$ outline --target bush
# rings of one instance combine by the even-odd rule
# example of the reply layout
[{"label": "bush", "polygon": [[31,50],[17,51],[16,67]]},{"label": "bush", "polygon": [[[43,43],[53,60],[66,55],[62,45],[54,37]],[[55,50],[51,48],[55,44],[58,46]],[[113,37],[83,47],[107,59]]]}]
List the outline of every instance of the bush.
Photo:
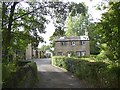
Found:
[{"label": "bush", "polygon": [[2,63],[2,80],[3,84],[6,82],[9,77],[10,79],[10,77],[12,73],[17,71],[18,70],[18,66],[17,68],[15,63],[11,63],[7,64],[6,63]]},{"label": "bush", "polygon": [[82,79],[86,80],[91,83],[97,87],[118,87],[119,81],[117,83],[116,81],[118,78],[118,72],[116,75],[116,71],[117,73],[120,69],[120,67],[118,70],[118,67],[113,67],[113,66],[110,68],[108,68],[110,65],[103,62],[92,62],[85,60],[82,58],[83,59],[77,58],[72,58],[71,56],[71,58],[60,56],[56,56],[52,57],[52,64],[66,69],[67,70],[71,72],[75,75],[80,79]]},{"label": "bush", "polygon": [[[11,65],[3,64],[2,70],[3,68],[3,74],[2,72],[3,76],[2,74],[3,78],[3,83],[4,81],[3,86],[3,88],[16,88],[20,87],[25,88],[32,87],[38,79],[37,76],[37,67],[35,62],[27,61],[20,61],[15,63],[13,64],[14,63],[9,64]],[[17,66],[17,70],[16,68]]]},{"label": "bush", "polygon": [[31,61],[15,61],[15,64],[20,67],[21,67],[29,63],[31,63]]},{"label": "bush", "polygon": [[101,61],[102,61],[108,58],[107,57],[105,54],[106,52],[102,50],[101,53],[96,56],[96,60]]}]

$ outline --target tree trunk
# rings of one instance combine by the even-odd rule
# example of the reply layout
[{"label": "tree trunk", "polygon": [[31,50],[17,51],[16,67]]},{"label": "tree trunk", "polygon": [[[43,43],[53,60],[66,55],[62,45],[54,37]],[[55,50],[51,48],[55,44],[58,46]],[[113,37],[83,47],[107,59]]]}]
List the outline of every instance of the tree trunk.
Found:
[{"label": "tree trunk", "polygon": [[[5,31],[5,35],[6,35],[4,39],[4,57],[2,57],[6,60],[9,60],[9,48],[11,40],[11,31],[13,19],[15,7],[17,4],[18,3],[20,2],[14,2],[12,6],[11,6],[9,19],[7,20],[9,20],[8,27],[9,28],[5,27],[7,28],[6,31],[3,26],[2,27],[4,32],[4,29]],[[3,15],[6,13],[4,11]],[[3,25],[4,21],[2,21],[2,23]],[[5,5],[5,4],[4,3],[4,5]],[[3,16],[3,17],[4,17],[5,16]],[[4,62],[4,61],[3,60],[3,62]]]}]

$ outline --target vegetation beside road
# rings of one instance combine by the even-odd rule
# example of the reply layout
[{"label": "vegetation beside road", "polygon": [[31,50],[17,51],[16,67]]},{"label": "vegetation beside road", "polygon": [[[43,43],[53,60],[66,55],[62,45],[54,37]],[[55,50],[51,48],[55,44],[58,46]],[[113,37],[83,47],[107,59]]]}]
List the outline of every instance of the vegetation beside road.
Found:
[{"label": "vegetation beside road", "polygon": [[[12,86],[10,83],[14,81],[15,84],[18,84],[21,80],[19,77],[19,74],[25,76],[23,75],[27,73],[22,73],[27,70],[25,69],[22,69],[24,71],[20,71],[22,67],[23,68],[24,68],[24,66],[28,69],[26,66],[26,65],[30,66],[28,64],[20,66],[14,62],[16,62],[19,60],[21,61],[26,59],[25,57],[26,53],[26,49],[29,43],[30,44],[31,42],[32,46],[32,49],[37,50],[38,48],[39,42],[44,42],[43,36],[42,38],[40,35],[41,33],[45,33],[46,24],[50,23],[46,16],[50,16],[53,19],[55,28],[60,28],[59,32],[60,30],[61,32],[63,28],[61,27],[64,27],[64,23],[67,17],[68,13],[72,11],[73,12],[72,15],[76,15],[75,14],[74,12],[79,13],[84,13],[85,9],[83,5],[80,2],[79,4],[72,2],[73,3],[55,2],[24,2],[25,6],[21,4],[23,2],[21,1],[19,2],[4,2],[0,3],[2,13],[1,14],[1,31],[2,35],[0,35],[0,41],[2,41],[2,68],[3,72],[2,74],[3,78],[2,82],[4,87],[9,87],[8,83],[10,86],[11,88]],[[14,80],[14,75],[16,78],[16,74],[18,75],[18,79]],[[80,6],[83,9],[79,10]],[[30,67],[28,71],[32,69]],[[71,7],[75,7],[74,9]],[[19,81],[18,83],[17,81],[19,79]],[[21,78],[23,77],[21,76],[20,76]],[[11,82],[7,83],[9,81]],[[30,76],[26,77],[27,78]]]},{"label": "vegetation beside road", "polygon": [[117,67],[117,65],[112,63],[110,64],[109,62],[109,64],[105,62],[98,61],[92,60],[92,62],[90,58],[85,59],[87,58],[75,58],[71,57],[59,56],[53,56],[52,59],[52,64],[57,66],[60,67],[61,67],[71,72],[79,78],[79,79],[88,81],[88,82],[92,84],[96,87],[110,87],[114,88],[118,87],[120,82],[118,74],[120,70],[120,67]]},{"label": "vegetation beside road", "polygon": [[37,74],[37,67],[35,62],[27,61],[21,61],[17,62],[19,61],[16,62],[7,64],[5,63],[2,64],[3,68],[2,72],[3,76],[2,78],[3,84],[3,88],[26,88],[30,87],[32,88],[34,86],[38,79]]},{"label": "vegetation beside road", "polygon": [[[75,36],[73,35],[81,36],[79,35],[83,32],[82,31],[86,30],[88,31],[88,35],[90,39],[90,54],[92,54],[94,55],[87,58],[76,58],[70,57],[72,58],[64,57],[56,57],[56,56],[52,58],[52,63],[57,66],[64,68],[78,76],[80,79],[84,79],[90,82],[91,83],[95,84],[96,87],[116,87],[120,86],[120,20],[118,19],[120,16],[120,11],[119,6],[120,8],[120,2],[115,2],[109,1],[105,3],[107,3],[107,6],[103,1],[102,4],[97,7],[98,10],[102,10],[106,12],[102,13],[102,17],[101,17],[100,21],[96,22],[91,22],[87,17],[82,16],[75,15],[77,16],[69,16],[68,20],[67,21],[67,26],[66,30],[67,34],[66,36]],[[75,18],[77,17],[81,18],[84,17],[82,23],[81,20]],[[85,24],[86,29],[82,28],[83,29],[79,29],[82,25],[84,26]],[[72,20],[73,18],[74,20],[74,21]],[[77,26],[78,23],[78,28]],[[77,31],[80,30],[79,32]],[[77,21],[79,20],[79,22]]]},{"label": "vegetation beside road", "polygon": [[[16,63],[18,60],[22,60],[21,61],[25,59],[25,52],[28,44],[31,43],[33,49],[37,49],[39,42],[44,42],[43,38],[38,34],[43,33],[45,33],[46,24],[48,24],[49,20],[44,16],[48,15],[52,17],[55,28],[55,31],[53,35],[50,39],[51,39],[51,47],[53,47],[55,43],[54,42],[54,37],[63,36],[78,36],[83,35],[86,30],[90,39],[90,53],[96,55],[88,58],[77,58],[57,57],[53,57],[53,64],[59,66],[68,70],[72,72],[76,75],[81,79],[85,79],[94,84],[98,87],[118,87],[120,83],[120,28],[120,18],[119,20],[120,14],[120,2],[107,2],[107,6],[103,4],[98,7],[99,9],[107,11],[103,13],[101,18],[99,22],[91,22],[91,20],[89,20],[89,16],[87,12],[87,7],[83,6],[85,5],[81,3],[78,4],[73,2],[69,3],[59,2],[58,3],[52,2],[46,2],[48,3],[40,2],[29,2],[25,3],[30,7],[26,8],[21,7],[21,6],[20,2],[4,2],[0,4],[2,13],[1,26],[2,35],[0,35],[0,41],[2,41],[2,66],[3,74],[2,72],[3,80],[3,86],[10,85],[10,86],[15,85],[10,82],[14,81],[15,84],[18,84],[17,79],[19,79],[20,83],[22,79],[17,76],[26,74],[22,82],[27,78],[27,80],[29,76],[28,74],[24,72],[29,65],[25,63],[24,64]],[[67,19],[67,25],[66,30],[68,31],[65,31],[65,23]],[[37,72],[30,68],[29,67],[30,72]],[[18,77],[15,81],[14,78],[14,77]],[[9,84],[5,84],[9,81],[10,81]],[[18,72],[22,69],[24,71]],[[16,74],[19,72],[20,74]]]}]

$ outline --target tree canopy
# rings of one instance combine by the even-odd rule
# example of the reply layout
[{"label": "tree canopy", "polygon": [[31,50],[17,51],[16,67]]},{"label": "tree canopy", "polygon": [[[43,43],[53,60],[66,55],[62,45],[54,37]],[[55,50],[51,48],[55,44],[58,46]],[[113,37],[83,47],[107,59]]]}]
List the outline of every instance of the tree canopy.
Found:
[{"label": "tree canopy", "polygon": [[[67,16],[66,25],[66,30],[65,35],[68,36],[77,36],[84,35],[85,34],[85,30],[87,30],[88,22],[88,20],[89,16],[87,10],[88,12],[87,7],[84,3],[81,3],[82,7],[83,5],[85,9],[83,11],[85,12],[83,13],[74,14],[74,17],[72,13],[74,12],[72,11],[70,12],[68,18]],[[83,10],[81,9],[83,8],[79,8],[79,11]],[[80,7],[80,5],[77,6]]]},{"label": "tree canopy", "polygon": [[87,32],[87,25],[88,27],[87,23],[88,25],[87,21],[88,22],[87,18],[88,20],[87,16],[85,16],[81,14],[78,15],[73,17],[72,16],[68,16],[66,23],[66,30],[65,35],[68,36],[78,36],[86,34],[85,33],[86,30]]},{"label": "tree canopy", "polygon": [[97,34],[98,32],[100,37],[101,37],[100,42],[101,44],[104,43],[107,45],[107,50],[106,54],[109,59],[115,61],[119,60],[120,62],[120,19],[119,21],[120,13],[120,2],[109,2],[108,8],[107,6],[106,8],[108,11],[102,14],[102,17],[100,21],[97,25],[97,32],[98,30]]},{"label": "tree canopy", "polygon": [[42,51],[44,52],[47,51],[50,51],[50,46],[48,45],[44,45],[40,48],[38,49]]},{"label": "tree canopy", "polygon": [[[35,47],[38,46],[39,41],[42,41],[43,43],[43,38],[37,34],[41,33],[45,33],[45,29],[46,25],[45,23],[49,23],[45,16],[48,15],[53,19],[55,27],[57,32],[61,32],[62,35],[64,33],[64,29],[65,21],[67,17],[68,13],[72,11],[72,14],[75,15],[78,13],[83,13],[84,15],[84,6],[83,8],[82,4],[78,4],[71,2],[73,3],[66,2],[68,3],[60,2],[56,2],[52,1],[54,2],[26,2],[29,7],[25,8],[22,8],[20,2],[2,2],[2,27],[3,49],[3,58],[5,59],[9,59],[9,55],[11,51],[16,52],[14,51],[18,49],[21,50],[25,50],[25,48],[28,44],[29,43],[33,43],[31,44]],[[79,11],[81,7],[82,10],[80,11]],[[79,5],[80,7],[78,7]]]}]

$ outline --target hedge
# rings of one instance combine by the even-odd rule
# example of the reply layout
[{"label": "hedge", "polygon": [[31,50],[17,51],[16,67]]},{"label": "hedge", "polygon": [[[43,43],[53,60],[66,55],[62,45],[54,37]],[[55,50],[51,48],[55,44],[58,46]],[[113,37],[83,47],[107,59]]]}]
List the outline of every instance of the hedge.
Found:
[{"label": "hedge", "polygon": [[[8,73],[10,74],[8,78],[8,75],[7,77],[4,81],[3,86],[2,84],[3,88],[30,88],[34,87],[34,86],[38,79],[37,74],[37,67],[35,62],[27,61],[20,61],[16,63],[19,67],[19,69],[18,69],[14,72]],[[5,73],[3,70],[3,75]],[[4,70],[6,70],[5,67]]]},{"label": "hedge", "polygon": [[83,59],[77,58],[72,58],[61,56],[53,56],[52,59],[52,65],[57,65],[55,66],[61,67],[71,72],[75,75],[80,79],[86,80],[87,81],[94,85],[96,87],[113,87],[115,88],[119,86],[120,80],[118,80],[119,78],[120,73],[119,75],[118,74],[120,70],[120,68],[119,68],[115,66],[108,67],[110,66],[110,65],[103,62],[91,62]]}]

